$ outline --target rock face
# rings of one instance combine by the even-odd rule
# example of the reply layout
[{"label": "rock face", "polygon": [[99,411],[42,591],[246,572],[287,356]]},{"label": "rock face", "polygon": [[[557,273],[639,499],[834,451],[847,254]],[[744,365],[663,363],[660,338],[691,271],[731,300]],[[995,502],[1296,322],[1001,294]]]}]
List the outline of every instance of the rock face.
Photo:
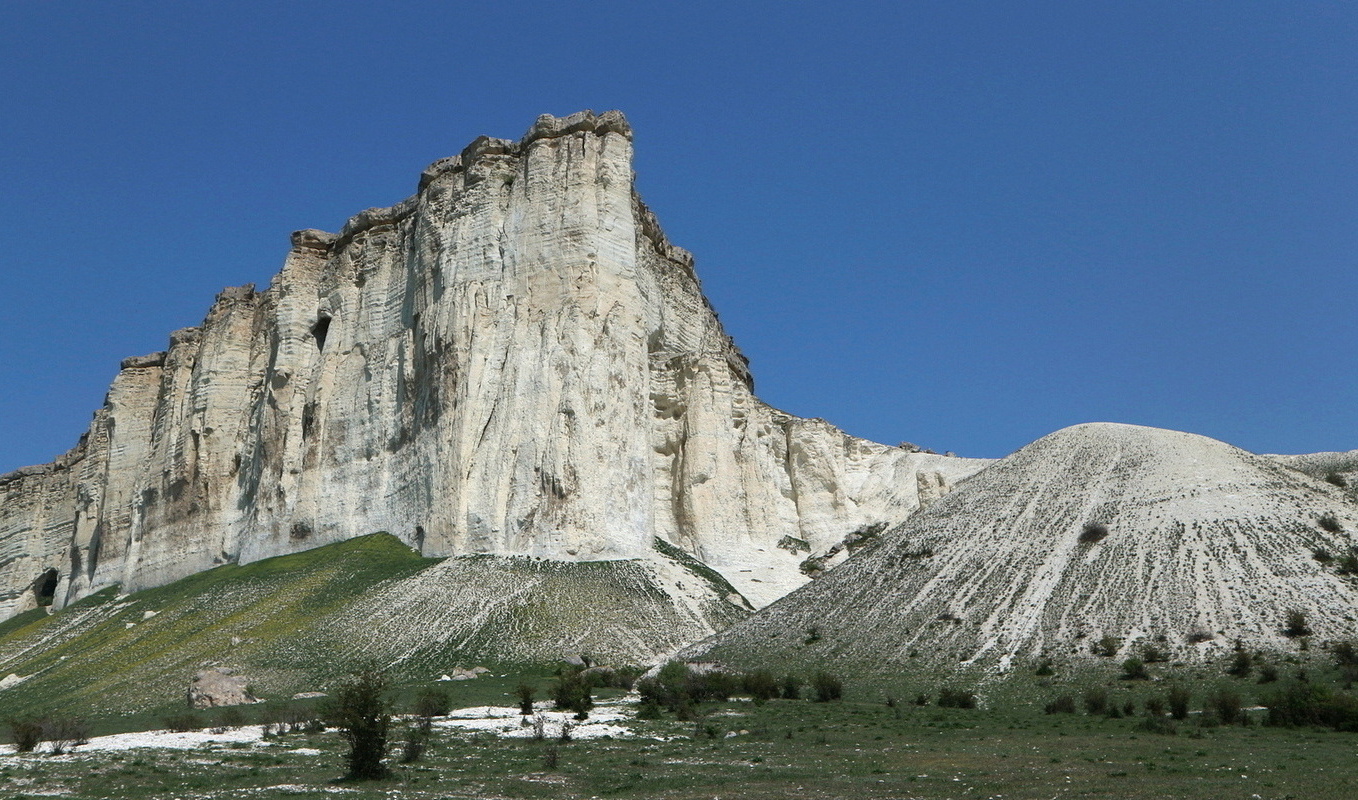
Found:
[{"label": "rock face", "polygon": [[236,674],[231,668],[215,667],[197,672],[192,679],[187,696],[189,707],[199,709],[257,703],[258,699],[250,695],[248,681],[244,676]]},{"label": "rock face", "polygon": [[1065,662],[1094,659],[1093,645],[1110,636],[1112,656],[1126,658],[1154,645],[1178,661],[1222,655],[1240,640],[1248,649],[1296,650],[1295,631],[1286,632],[1288,611],[1300,611],[1317,641],[1358,636],[1358,583],[1339,562],[1358,545],[1358,509],[1339,487],[1206,437],[1129,425],[1089,424],[1057,431],[993,465],[829,574],[686,652],[688,658],[768,664],[783,660],[832,660],[881,671],[925,664],[1005,670],[1020,661],[1049,657]]},{"label": "rock face", "polygon": [[824,553],[864,526],[898,522],[985,463],[908,451],[851,438],[827,423],[785,415],[754,398],[748,366],[702,295],[689,253],[670,244],[633,188],[631,128],[619,112],[543,117],[518,142],[484,137],[424,170],[417,194],[390,208],[364,210],[335,233],[296,232],[282,270],[263,293],[249,286],[222,291],[201,326],[174,332],[166,352],[127,359],[81,443],[51,464],[0,476],[0,617],[33,608],[53,575],[55,608],[115,583],[129,590],[159,585],[222,563],[249,561],[386,530],[430,556],[478,553],[569,561],[654,559],[657,538],[718,570],[751,605],[762,606],[809,579],[798,568],[808,554]]}]

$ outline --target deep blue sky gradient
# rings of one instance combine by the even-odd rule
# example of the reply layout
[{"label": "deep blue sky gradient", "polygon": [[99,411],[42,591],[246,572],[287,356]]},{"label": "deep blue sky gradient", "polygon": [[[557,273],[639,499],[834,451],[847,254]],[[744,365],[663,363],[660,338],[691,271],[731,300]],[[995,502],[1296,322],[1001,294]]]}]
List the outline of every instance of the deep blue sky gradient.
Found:
[{"label": "deep blue sky gradient", "polygon": [[8,3],[0,33],[0,279],[0,378],[0,471],[48,460],[76,442],[123,357],[163,349],[171,329],[197,324],[222,286],[267,281],[280,266],[294,228],[337,229],[349,215],[411,195],[421,168],[483,134],[518,138],[538,113],[622,108],[636,128],[638,187],[675,242],[695,252],[707,294],[750,359],[761,398],[794,414],[823,417],[860,436],[996,457],[1067,424],[1106,419],[1199,432],[1263,453],[1357,448],[1358,342],[1358,6],[1350,2],[1182,2],[582,3],[76,3]]}]

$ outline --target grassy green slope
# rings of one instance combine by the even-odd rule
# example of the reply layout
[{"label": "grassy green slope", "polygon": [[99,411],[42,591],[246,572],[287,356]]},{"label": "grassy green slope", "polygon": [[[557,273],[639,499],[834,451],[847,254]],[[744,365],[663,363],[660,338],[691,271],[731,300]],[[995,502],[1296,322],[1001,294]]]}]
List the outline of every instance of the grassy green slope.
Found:
[{"label": "grassy green slope", "polygon": [[0,634],[0,673],[33,677],[0,694],[0,711],[8,714],[55,709],[138,712],[159,706],[181,704],[191,675],[204,664],[219,663],[245,669],[261,690],[283,690],[326,676],[331,659],[320,659],[307,644],[306,632],[316,621],[338,612],[378,584],[407,577],[438,562],[422,558],[391,536],[377,534],[310,551],[243,565],[228,565],[200,573],[168,585],[120,597],[110,588],[53,615],[29,615],[13,620]]},{"label": "grassy green slope", "polygon": [[30,676],[0,694],[0,719],[28,713],[72,713],[95,716],[156,714],[182,707],[192,674],[208,664],[233,667],[248,677],[259,696],[278,699],[300,691],[323,690],[358,663],[372,658],[402,679],[428,680],[457,666],[544,663],[576,652],[615,662],[639,662],[699,638],[749,613],[710,590],[705,580],[680,563],[629,561],[566,564],[521,558],[477,556],[440,560],[423,558],[387,534],[375,534],[304,552],[244,565],[226,565],[162,587],[122,596],[111,588],[50,616],[39,610],[0,624],[0,675]]}]

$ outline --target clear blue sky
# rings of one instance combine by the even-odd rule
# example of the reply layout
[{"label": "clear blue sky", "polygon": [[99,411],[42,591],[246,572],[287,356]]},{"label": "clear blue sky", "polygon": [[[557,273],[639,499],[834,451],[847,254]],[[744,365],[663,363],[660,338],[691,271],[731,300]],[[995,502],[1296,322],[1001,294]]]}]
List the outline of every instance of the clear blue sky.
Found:
[{"label": "clear blue sky", "polygon": [[481,134],[519,137],[537,114],[622,108],[636,127],[638,186],[674,241],[695,252],[708,295],[750,359],[762,398],[795,414],[824,417],[859,436],[994,457],[1079,421],[1112,420],[1194,431],[1265,453],[1357,448],[1358,331],[1358,5],[1351,2],[1080,2],[684,3],[56,2],[7,3],[0,39],[0,213],[0,334],[4,343],[0,405],[0,471],[48,460],[77,441],[123,357],[163,349],[171,329],[197,324],[222,286],[270,280],[295,228],[336,229],[350,214],[409,196],[423,167]]}]

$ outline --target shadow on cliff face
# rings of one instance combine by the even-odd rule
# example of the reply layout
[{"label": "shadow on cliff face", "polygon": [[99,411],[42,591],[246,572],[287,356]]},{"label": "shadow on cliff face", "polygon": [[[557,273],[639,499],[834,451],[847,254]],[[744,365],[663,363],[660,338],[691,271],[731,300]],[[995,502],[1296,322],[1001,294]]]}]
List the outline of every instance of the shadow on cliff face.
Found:
[{"label": "shadow on cliff face", "polygon": [[37,578],[33,585],[33,590],[38,606],[48,606],[52,604],[59,581],[59,572],[54,568],[49,569]]}]

